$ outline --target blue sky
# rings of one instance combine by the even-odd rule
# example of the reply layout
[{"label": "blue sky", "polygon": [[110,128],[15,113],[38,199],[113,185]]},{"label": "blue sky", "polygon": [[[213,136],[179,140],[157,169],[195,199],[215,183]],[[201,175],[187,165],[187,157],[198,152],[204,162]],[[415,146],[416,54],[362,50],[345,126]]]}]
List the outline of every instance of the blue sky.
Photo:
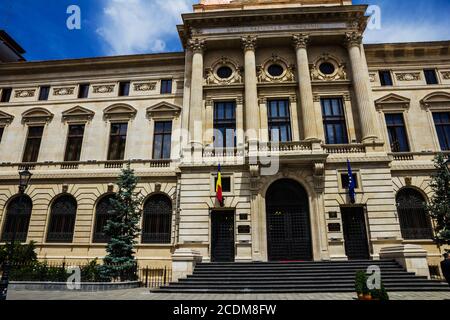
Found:
[{"label": "blue sky", "polygon": [[[27,51],[26,60],[40,60],[74,58],[141,53],[177,51],[181,49],[175,25],[180,22],[180,14],[191,11],[191,5],[199,0],[0,0],[0,29],[6,29]],[[381,9],[381,29],[366,32],[365,43],[450,40],[450,20],[448,16],[450,9],[450,0],[354,0],[354,4],[369,4],[378,5]],[[70,30],[66,28],[67,6],[77,4],[81,9],[81,30]]]}]

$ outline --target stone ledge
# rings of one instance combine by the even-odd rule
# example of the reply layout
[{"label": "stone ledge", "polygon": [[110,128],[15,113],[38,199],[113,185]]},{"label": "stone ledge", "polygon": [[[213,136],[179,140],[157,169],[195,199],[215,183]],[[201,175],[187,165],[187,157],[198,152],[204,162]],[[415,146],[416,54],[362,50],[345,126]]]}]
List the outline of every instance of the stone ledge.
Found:
[{"label": "stone ledge", "polygon": [[20,291],[75,291],[90,292],[107,291],[129,289],[140,288],[140,282],[138,281],[127,282],[107,283],[91,282],[93,283],[81,283],[81,289],[77,290],[71,290],[67,288],[67,283],[63,282],[31,282],[13,281],[9,281],[9,289]]}]

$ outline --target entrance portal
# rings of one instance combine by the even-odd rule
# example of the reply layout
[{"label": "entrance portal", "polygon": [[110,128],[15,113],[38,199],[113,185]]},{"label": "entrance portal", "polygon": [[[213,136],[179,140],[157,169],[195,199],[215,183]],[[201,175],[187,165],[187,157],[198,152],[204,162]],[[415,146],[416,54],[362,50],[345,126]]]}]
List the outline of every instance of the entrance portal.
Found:
[{"label": "entrance portal", "polygon": [[270,261],[308,261],[313,260],[309,211],[308,196],[306,191],[298,182],[288,179],[283,179],[275,182],[270,186],[266,194],[266,209],[267,231],[268,257]]},{"label": "entrance portal", "polygon": [[370,257],[366,225],[365,218],[364,207],[349,207],[347,208],[341,208],[341,212],[342,216],[345,245],[346,254],[349,260],[368,260]]},{"label": "entrance portal", "polygon": [[234,211],[212,211],[211,216],[211,262],[234,262],[235,256],[235,242]]}]

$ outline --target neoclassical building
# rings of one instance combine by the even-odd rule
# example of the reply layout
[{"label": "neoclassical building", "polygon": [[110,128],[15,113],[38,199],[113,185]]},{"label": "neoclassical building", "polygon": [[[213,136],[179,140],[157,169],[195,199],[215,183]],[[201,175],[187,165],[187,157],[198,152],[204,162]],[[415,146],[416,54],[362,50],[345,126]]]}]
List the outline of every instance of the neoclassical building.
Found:
[{"label": "neoclassical building", "polygon": [[[352,5],[350,0],[236,0],[232,1],[200,1],[178,27],[184,52],[54,61],[0,63],[0,242],[8,242],[14,235],[22,242],[35,241],[41,259],[83,261],[104,256],[107,239],[102,229],[108,218],[109,199],[117,189],[115,182],[120,170],[129,162],[140,179],[139,190],[144,197],[142,227],[136,251],[140,263],[155,266],[170,266],[176,252],[194,252],[206,261],[273,261],[379,259],[382,248],[414,244],[427,250],[429,265],[436,265],[442,250],[433,243],[432,224],[423,207],[431,195],[430,180],[434,167],[431,159],[439,152],[450,154],[450,42],[383,44],[362,44],[363,34],[367,26],[366,5]],[[24,197],[18,197],[18,171],[27,167],[34,175]],[[351,165],[356,185],[356,202],[352,203],[348,195],[347,159]],[[224,202],[222,207],[216,199],[215,185],[219,163],[222,167]]]}]

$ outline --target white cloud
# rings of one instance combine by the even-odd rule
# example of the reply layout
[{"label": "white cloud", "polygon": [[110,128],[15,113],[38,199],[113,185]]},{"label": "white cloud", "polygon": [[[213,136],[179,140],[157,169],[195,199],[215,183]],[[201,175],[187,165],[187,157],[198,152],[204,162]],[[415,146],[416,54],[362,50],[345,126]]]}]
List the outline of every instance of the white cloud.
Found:
[{"label": "white cloud", "polygon": [[176,25],[181,22],[181,13],[191,12],[191,6],[194,0],[105,0],[97,32],[104,42],[104,49],[106,54],[111,55],[118,55],[140,53],[160,52],[165,51],[168,43],[177,39]]}]

